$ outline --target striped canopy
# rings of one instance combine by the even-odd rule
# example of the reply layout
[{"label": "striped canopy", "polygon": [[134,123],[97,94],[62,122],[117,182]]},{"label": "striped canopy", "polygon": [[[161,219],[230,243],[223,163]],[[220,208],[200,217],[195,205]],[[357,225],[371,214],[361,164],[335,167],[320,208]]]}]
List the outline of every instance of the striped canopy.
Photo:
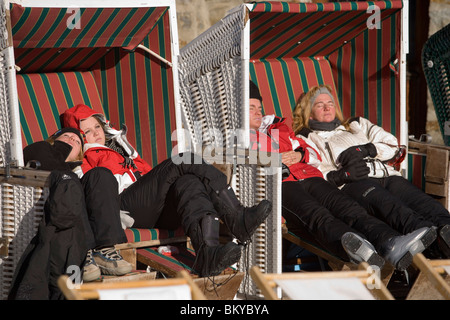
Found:
[{"label": "striped canopy", "polygon": [[175,93],[172,68],[138,47],[140,43],[171,63],[173,39],[171,32],[169,6],[125,8],[54,8],[26,7],[11,3],[10,10],[12,35],[16,64],[21,70],[17,73],[18,93],[23,146],[46,138],[60,127],[59,114],[79,103],[87,104],[94,109],[102,111],[115,127],[120,128],[125,123],[128,128],[128,138],[142,156],[153,166],[170,156],[172,148],[171,134],[175,127]]},{"label": "striped canopy", "polygon": [[122,47],[126,49],[134,49],[149,33],[167,9],[167,7],[127,8],[55,8],[23,7],[13,3],[10,11],[11,19],[15,22],[12,31],[14,35],[13,42],[15,48],[66,48],[89,47]]},{"label": "striped canopy", "polygon": [[371,1],[363,2],[305,3],[257,2],[249,12],[250,26],[250,77],[260,87],[263,97],[263,106],[267,114],[273,113],[289,118],[299,96],[313,86],[320,84],[328,84],[334,89],[337,100],[343,111],[345,116],[363,116],[397,135],[400,134],[400,85],[398,67],[400,59],[401,17],[402,1]]}]

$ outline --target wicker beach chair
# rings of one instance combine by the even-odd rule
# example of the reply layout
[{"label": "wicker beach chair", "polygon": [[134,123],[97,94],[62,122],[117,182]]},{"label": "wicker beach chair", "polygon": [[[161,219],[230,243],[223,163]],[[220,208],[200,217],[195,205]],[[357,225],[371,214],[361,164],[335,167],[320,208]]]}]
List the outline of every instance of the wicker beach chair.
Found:
[{"label": "wicker beach chair", "polygon": [[[130,0],[125,7],[122,0],[109,1],[108,7],[102,7],[103,2],[94,2],[81,9],[62,8],[57,1],[47,1],[43,4],[29,0],[17,2],[1,2],[0,34],[2,73],[0,85],[3,94],[1,102],[1,147],[0,170],[1,180],[0,277],[2,297],[6,298],[16,266],[23,252],[36,232],[48,193],[45,183],[49,173],[23,169],[22,148],[28,144],[45,139],[59,128],[59,114],[76,104],[83,103],[105,114],[116,128],[125,123],[128,129],[127,137],[144,159],[153,166],[170,157],[173,153],[186,151],[189,147],[185,143],[194,133],[189,131],[179,109],[178,60],[178,38],[176,32],[176,16],[175,1],[154,1],[150,4]],[[130,230],[126,232],[129,243],[117,245],[120,252],[135,264],[140,259],[145,262],[158,256],[142,248],[176,242],[186,242],[187,237],[178,230]],[[246,187],[249,180],[241,179],[235,185],[239,187],[237,194],[241,200],[244,196],[244,188],[253,201],[254,190]],[[230,165],[237,161],[242,165],[249,164],[249,153],[244,150],[242,154],[231,156]],[[173,274],[173,269],[181,263],[171,263],[167,257],[160,271]],[[252,171],[262,170],[255,161]],[[233,280],[242,279],[238,271]],[[225,171],[231,175],[230,166],[225,166]],[[78,23],[84,25],[82,29],[78,28]],[[210,163],[218,159],[217,155]]]},{"label": "wicker beach chair", "polygon": [[[249,146],[248,107],[248,85],[246,68],[243,64],[242,31],[245,26],[245,11],[240,7],[204,33],[180,50],[180,84],[181,106],[186,127],[191,134],[190,144],[194,151],[203,151],[216,150],[230,160],[233,174],[232,185],[244,205],[251,206],[264,199],[272,201],[274,211],[256,231],[250,244],[246,248],[238,267],[240,271],[246,271],[250,265],[256,265],[266,272],[281,272],[281,240],[280,189],[281,185],[279,159],[278,154],[270,155],[266,161],[259,161],[259,155],[255,152],[255,156],[247,156],[245,151]],[[239,291],[249,296],[258,295],[256,285],[250,281],[244,281]]]},{"label": "wicker beach chair", "polygon": [[[329,84],[336,94],[335,100],[342,108],[345,116],[363,116],[399,137],[400,144],[407,145],[406,102],[404,52],[401,39],[407,39],[402,33],[402,24],[405,20],[402,1],[319,3],[290,3],[271,1],[240,5],[229,11],[224,18],[180,50],[180,92],[183,115],[190,132],[198,132],[193,144],[213,145],[217,143],[211,132],[220,131],[228,144],[234,128],[244,128],[242,143],[245,147],[248,129],[248,80],[255,82],[261,90],[264,114],[274,114],[287,119],[288,124],[292,123],[291,113],[300,94],[319,84]],[[272,234],[266,232],[261,235],[272,249],[281,245],[281,213],[277,213],[267,225]],[[281,176],[265,177],[265,186],[270,193],[262,196],[269,197],[280,205],[281,183],[273,181]],[[270,252],[277,261],[272,266],[265,265],[261,272],[280,273],[280,251],[263,250],[255,249],[254,254]],[[291,240],[302,236],[284,232],[282,236]],[[318,254],[331,260],[331,256],[316,246]],[[244,170],[237,166],[235,178],[240,179]],[[250,289],[252,293],[261,294],[253,282]],[[256,178],[263,187],[263,179]],[[374,19],[374,13],[380,14]]]},{"label": "wicker beach chair", "polygon": [[[126,122],[128,129],[128,138],[142,156],[153,166],[170,157],[173,146],[172,133],[177,127],[176,111],[178,92],[177,60],[178,50],[177,34],[172,32],[176,19],[175,1],[154,1],[150,6],[129,0],[126,9],[121,1],[111,1],[108,8],[102,8],[102,4],[93,2],[90,7],[77,9],[63,8],[55,1],[46,1],[45,5],[35,1],[20,1],[20,3],[1,2],[0,22],[1,68],[0,86],[2,94],[1,104],[0,191],[1,196],[0,225],[0,285],[2,298],[6,298],[16,266],[24,250],[37,231],[38,224],[42,217],[44,204],[48,194],[46,183],[47,172],[23,169],[22,148],[28,144],[45,139],[59,128],[59,114],[76,104],[83,103],[105,114],[117,128]],[[156,234],[158,240],[162,235],[171,236],[175,234],[161,232]],[[85,27],[77,28],[77,21]]]},{"label": "wicker beach chair", "polygon": [[422,65],[428,87],[434,106],[440,129],[445,145],[450,146],[450,24],[438,31],[429,38],[425,44],[422,51]]}]

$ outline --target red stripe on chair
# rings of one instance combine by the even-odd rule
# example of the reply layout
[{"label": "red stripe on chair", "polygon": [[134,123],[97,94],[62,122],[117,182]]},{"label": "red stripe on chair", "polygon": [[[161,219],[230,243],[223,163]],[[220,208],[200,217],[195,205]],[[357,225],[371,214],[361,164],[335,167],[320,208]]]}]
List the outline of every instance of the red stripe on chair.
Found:
[{"label": "red stripe on chair", "polygon": [[[372,11],[366,11],[372,3],[356,3],[346,4],[342,3],[294,4],[266,2],[262,5],[256,4],[250,13],[251,29],[251,50],[253,58],[264,59],[276,58],[326,56],[330,54],[365,30]],[[403,6],[401,1],[381,2],[374,3],[381,12],[380,20],[384,20],[388,16]]]},{"label": "red stripe on chair", "polygon": [[21,73],[29,73],[58,72],[80,70],[87,70],[104,56],[110,49],[108,48],[51,48],[14,48],[16,63],[21,69]]},{"label": "red stripe on chair", "polygon": [[10,12],[14,47],[21,48],[40,48],[101,47],[124,47],[128,49],[134,49],[146,37],[163,14],[167,11],[167,7],[118,8],[54,8],[24,7],[12,3]]},{"label": "red stripe on chair", "polygon": [[70,72],[66,73],[26,74],[17,74],[17,82],[19,105],[21,112],[22,138],[24,146],[30,143],[45,139],[50,135],[60,128],[59,115],[66,110],[76,104],[83,103],[91,106],[95,109],[101,111],[101,102],[93,76],[90,72]]},{"label": "red stripe on chair", "polygon": [[420,189],[425,191],[425,176],[424,178],[425,173],[426,155],[424,154],[413,154],[409,153],[407,157],[408,165],[408,178],[410,181],[412,183]]},{"label": "red stripe on chair", "polygon": [[[166,66],[160,61],[139,48],[134,52],[125,52],[114,48],[102,61],[95,66],[93,72],[99,89],[102,93],[102,100],[106,116],[116,128],[125,123],[128,128],[128,139],[147,162],[154,166],[171,156],[172,147],[171,135],[175,127],[175,107],[172,69]],[[168,17],[164,16],[162,20],[155,26],[148,38],[143,41],[143,45],[165,57],[171,57],[170,34],[166,25]]]},{"label": "red stripe on chair", "polygon": [[130,242],[148,241],[150,240],[167,239],[186,235],[181,227],[175,230],[157,229],[158,228],[150,229],[131,228],[124,230],[127,237],[127,241]]}]

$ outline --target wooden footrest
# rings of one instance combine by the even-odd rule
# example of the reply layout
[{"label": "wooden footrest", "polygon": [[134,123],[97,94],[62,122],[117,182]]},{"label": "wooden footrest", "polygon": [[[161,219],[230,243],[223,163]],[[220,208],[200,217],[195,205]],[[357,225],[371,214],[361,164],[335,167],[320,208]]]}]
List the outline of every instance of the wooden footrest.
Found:
[{"label": "wooden footrest", "polygon": [[107,275],[103,275],[98,279],[100,280],[97,281],[106,283],[121,282],[137,281],[144,280],[152,280],[156,279],[156,272],[134,271],[131,272],[122,276]]},{"label": "wooden footrest", "polygon": [[222,274],[214,277],[200,278],[197,275],[193,274],[192,267],[195,261],[195,252],[191,249],[184,247],[186,246],[177,245],[178,253],[170,255],[165,255],[158,252],[157,247],[147,248],[137,250],[137,260],[142,263],[151,267],[152,269],[160,271],[169,277],[175,277],[180,270],[185,270],[190,273],[198,287],[209,300],[232,300],[237,292],[244,276],[244,272],[238,272],[230,268],[226,269]]}]

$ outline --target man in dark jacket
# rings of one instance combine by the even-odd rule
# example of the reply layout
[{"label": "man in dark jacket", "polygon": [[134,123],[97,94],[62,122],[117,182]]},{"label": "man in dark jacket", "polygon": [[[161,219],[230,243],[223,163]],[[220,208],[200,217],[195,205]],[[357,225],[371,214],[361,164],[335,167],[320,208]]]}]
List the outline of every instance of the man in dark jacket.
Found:
[{"label": "man in dark jacket", "polygon": [[74,277],[75,282],[80,283],[83,266],[88,248],[84,231],[83,218],[87,216],[83,189],[77,176],[70,172],[53,170],[49,176],[50,192],[44,207],[44,216],[39,226],[37,234],[26,249],[17,267],[9,297],[9,299],[26,300],[55,300],[64,298],[57,285],[57,281],[60,275],[73,271],[69,276]]},{"label": "man in dark jacket", "polygon": [[[61,274],[68,274],[76,283],[87,279],[87,273],[91,280],[100,277],[100,270],[93,259],[85,259],[89,249],[110,247],[117,243],[126,242],[126,237],[120,222],[117,187],[117,183],[111,172],[105,168],[97,168],[84,177],[81,181],[71,170],[81,164],[83,140],[78,130],[65,128],[58,131],[47,140],[34,143],[24,148],[24,157],[25,163],[34,162],[38,169],[51,171],[49,178],[49,196],[45,202],[43,219],[39,226],[37,234],[32,240],[22,256],[15,273],[9,299],[62,299],[63,295],[57,287],[57,280]],[[116,254],[112,259],[120,264],[122,274],[131,271],[131,265]]]}]

